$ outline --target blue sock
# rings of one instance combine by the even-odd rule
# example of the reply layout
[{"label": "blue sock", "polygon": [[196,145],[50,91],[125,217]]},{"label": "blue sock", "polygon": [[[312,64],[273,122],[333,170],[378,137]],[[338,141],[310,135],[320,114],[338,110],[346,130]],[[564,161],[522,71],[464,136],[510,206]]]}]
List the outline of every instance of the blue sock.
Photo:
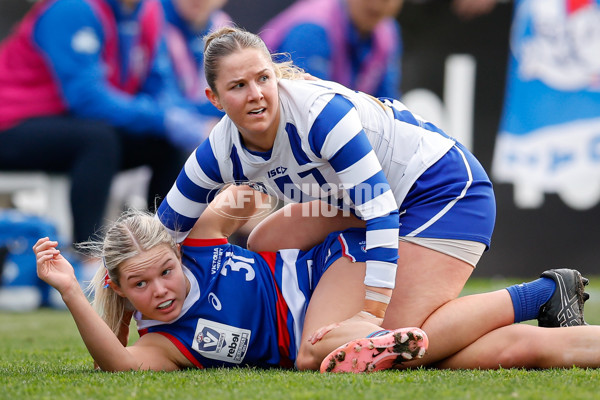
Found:
[{"label": "blue sock", "polygon": [[516,323],[533,319],[538,317],[540,307],[550,299],[556,288],[556,284],[551,278],[543,277],[534,281],[511,286],[507,288],[513,303],[515,318],[514,322]]}]

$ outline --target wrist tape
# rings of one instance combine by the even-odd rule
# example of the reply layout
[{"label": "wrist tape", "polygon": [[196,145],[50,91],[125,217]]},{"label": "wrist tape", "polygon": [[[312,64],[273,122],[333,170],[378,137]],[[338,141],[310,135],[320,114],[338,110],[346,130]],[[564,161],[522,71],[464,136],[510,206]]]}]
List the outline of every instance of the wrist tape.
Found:
[{"label": "wrist tape", "polygon": [[371,300],[386,304],[390,304],[391,297],[371,290],[367,289],[365,299],[367,300]]}]

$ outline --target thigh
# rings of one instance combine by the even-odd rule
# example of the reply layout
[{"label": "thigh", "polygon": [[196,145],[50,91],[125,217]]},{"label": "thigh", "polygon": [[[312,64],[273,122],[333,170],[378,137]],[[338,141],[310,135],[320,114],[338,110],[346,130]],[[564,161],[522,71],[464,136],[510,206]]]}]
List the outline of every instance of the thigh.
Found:
[{"label": "thigh", "polygon": [[313,344],[309,340],[313,333],[319,329],[332,324],[337,324],[355,315],[362,309],[365,295],[364,281],[365,263],[353,262],[343,257],[336,260],[328,269],[321,278],[310,300],[305,317],[300,345],[296,365],[300,370],[311,369],[318,369],[325,356],[339,346],[352,340],[366,336],[381,328],[369,322],[357,320],[339,325],[325,334],[321,340]]},{"label": "thigh", "polygon": [[81,158],[86,157],[89,152],[104,153],[106,157],[112,158],[114,153],[120,153],[114,129],[100,122],[75,118],[68,116],[29,119],[13,128],[0,132],[0,168],[7,170],[43,170],[51,172],[65,172],[71,169],[75,162]]},{"label": "thigh", "polygon": [[354,262],[342,256],[336,260],[327,270],[320,279],[311,297],[305,318],[303,333],[303,340],[309,336],[317,329],[329,324],[342,321],[353,316],[362,309],[365,295],[365,288],[363,283],[365,271],[365,264]]},{"label": "thigh", "polygon": [[147,193],[147,203],[150,211],[155,211],[172,187],[185,163],[189,153],[183,151],[170,144],[166,139],[149,136],[136,136],[121,132],[121,139],[124,150],[123,157],[121,161],[123,170],[144,166],[148,166],[151,171],[151,176]]},{"label": "thigh", "polygon": [[449,301],[457,298],[473,271],[473,267],[464,261],[418,245],[406,242],[399,242],[399,257],[396,275],[396,285],[383,324],[384,328],[393,329],[409,326],[422,327],[427,318],[436,310]]},{"label": "thigh", "polygon": [[[445,156],[425,172],[414,184],[400,208],[400,237],[409,237],[473,241],[489,246],[495,219],[495,202],[491,183],[478,161],[465,149],[457,145]],[[396,286],[384,322],[384,327],[393,328],[408,326],[421,327],[428,317],[439,307],[458,296],[473,270],[473,266],[462,260],[432,249],[405,241],[399,241],[399,256],[396,277]]]},{"label": "thigh", "polygon": [[121,130],[119,132],[121,143],[123,147],[123,169],[128,169],[146,165],[150,166],[154,170],[160,169],[167,170],[176,175],[182,168],[189,154],[177,148],[171,144],[164,138],[145,135],[133,135]]}]

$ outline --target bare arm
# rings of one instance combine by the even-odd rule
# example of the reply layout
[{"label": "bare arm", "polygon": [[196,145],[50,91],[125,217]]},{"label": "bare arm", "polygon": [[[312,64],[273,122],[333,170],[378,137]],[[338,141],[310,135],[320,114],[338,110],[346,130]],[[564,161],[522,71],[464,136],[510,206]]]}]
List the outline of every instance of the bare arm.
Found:
[{"label": "bare arm", "polygon": [[[72,315],[82,338],[90,354],[101,369],[107,371],[122,371],[143,369],[162,370],[176,370],[182,367],[181,362],[183,355],[176,350],[175,346],[162,341],[140,340],[132,347],[125,347],[108,326],[94,310],[77,282],[72,266],[60,253],[57,248],[58,242],[49,240],[49,238],[41,238],[33,247],[36,256],[38,277],[58,290]],[[144,351],[140,351],[135,347],[144,347]]]},{"label": "bare arm", "polygon": [[240,186],[230,186],[215,197],[208,207],[195,224],[188,237],[198,239],[207,239],[226,238],[230,236],[250,220],[256,212],[258,203],[267,201],[268,196],[252,189],[248,186],[242,185]]},{"label": "bare arm", "polygon": [[267,251],[276,251],[282,249],[296,249],[307,250],[323,242],[329,233],[353,227],[365,227],[365,222],[351,215],[346,215],[324,202],[317,200],[309,203],[290,204],[267,217],[256,226],[248,238],[248,249],[258,252]]}]

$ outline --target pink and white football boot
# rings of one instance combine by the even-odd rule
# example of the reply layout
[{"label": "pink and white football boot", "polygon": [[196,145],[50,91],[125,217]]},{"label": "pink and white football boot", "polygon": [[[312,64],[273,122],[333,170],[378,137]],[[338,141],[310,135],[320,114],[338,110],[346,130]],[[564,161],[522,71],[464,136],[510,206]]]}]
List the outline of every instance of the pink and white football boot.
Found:
[{"label": "pink and white football boot", "polygon": [[370,337],[353,340],[339,347],[330,353],[321,363],[320,372],[343,372],[358,373],[371,372],[393,368],[400,366],[403,362],[423,357],[428,347],[428,338],[424,331],[418,328],[411,327],[382,332],[382,334]]}]

